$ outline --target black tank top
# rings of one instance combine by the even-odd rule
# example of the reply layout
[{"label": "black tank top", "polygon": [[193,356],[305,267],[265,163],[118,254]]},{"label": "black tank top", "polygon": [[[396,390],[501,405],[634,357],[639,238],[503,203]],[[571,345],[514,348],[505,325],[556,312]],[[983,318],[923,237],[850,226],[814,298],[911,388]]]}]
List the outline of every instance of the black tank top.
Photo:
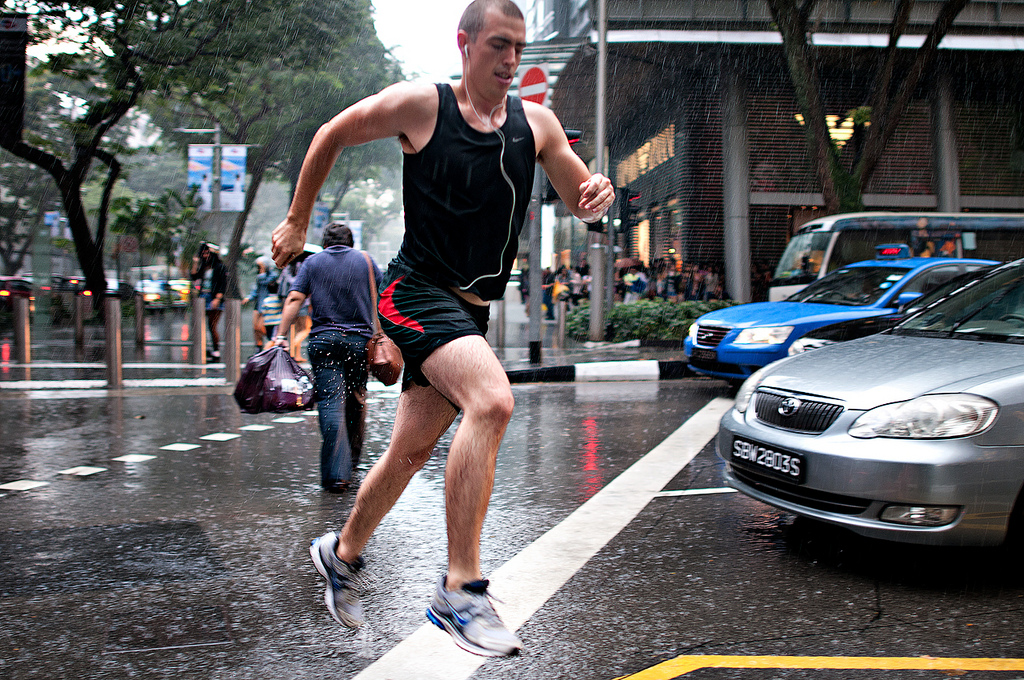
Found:
[{"label": "black tank top", "polygon": [[484,134],[472,128],[463,118],[451,86],[438,83],[439,104],[437,120],[432,137],[420,153],[404,155],[404,199],[406,232],[397,260],[438,285],[454,286],[488,300],[502,298],[518,248],[518,238],[523,226],[532,191],[536,155],[534,138],[519,98],[508,96],[506,121],[499,130]]}]

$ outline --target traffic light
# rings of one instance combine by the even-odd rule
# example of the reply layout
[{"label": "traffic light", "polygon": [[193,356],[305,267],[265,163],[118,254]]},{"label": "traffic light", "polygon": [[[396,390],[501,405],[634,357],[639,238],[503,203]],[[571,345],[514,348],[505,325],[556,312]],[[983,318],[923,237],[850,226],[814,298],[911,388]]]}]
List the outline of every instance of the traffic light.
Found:
[{"label": "traffic light", "polygon": [[619,205],[618,230],[621,233],[628,233],[638,222],[638,217],[640,210],[640,193],[632,191],[627,188],[622,188],[617,191],[617,200]]}]

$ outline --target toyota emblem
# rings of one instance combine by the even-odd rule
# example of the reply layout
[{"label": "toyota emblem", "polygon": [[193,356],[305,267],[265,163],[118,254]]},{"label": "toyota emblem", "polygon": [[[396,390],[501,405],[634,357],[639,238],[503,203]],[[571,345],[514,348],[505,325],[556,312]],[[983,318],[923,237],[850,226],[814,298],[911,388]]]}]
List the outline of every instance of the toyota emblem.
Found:
[{"label": "toyota emblem", "polygon": [[796,398],[790,397],[782,401],[777,410],[780,415],[785,417],[789,417],[795,414],[799,409],[802,402]]}]

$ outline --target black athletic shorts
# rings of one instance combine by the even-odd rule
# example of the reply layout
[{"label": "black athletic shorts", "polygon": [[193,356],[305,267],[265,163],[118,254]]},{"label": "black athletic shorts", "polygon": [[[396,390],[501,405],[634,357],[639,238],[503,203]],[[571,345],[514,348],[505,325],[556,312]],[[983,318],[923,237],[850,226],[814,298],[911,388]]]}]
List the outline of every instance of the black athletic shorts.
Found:
[{"label": "black athletic shorts", "polygon": [[489,307],[471,304],[449,289],[438,284],[400,264],[391,262],[381,283],[378,304],[378,314],[382,330],[402,351],[404,361],[403,390],[412,381],[421,386],[430,385],[421,370],[422,363],[435,349],[459,337],[474,335],[485,336],[489,319]]}]

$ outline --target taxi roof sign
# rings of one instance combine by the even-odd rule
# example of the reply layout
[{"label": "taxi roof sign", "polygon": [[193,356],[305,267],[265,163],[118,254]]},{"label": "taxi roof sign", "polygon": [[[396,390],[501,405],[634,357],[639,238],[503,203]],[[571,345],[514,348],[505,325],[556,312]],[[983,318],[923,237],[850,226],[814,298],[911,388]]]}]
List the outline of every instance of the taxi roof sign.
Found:
[{"label": "taxi roof sign", "polygon": [[911,257],[910,247],[905,244],[883,244],[875,247],[876,255],[876,259],[906,259]]}]

